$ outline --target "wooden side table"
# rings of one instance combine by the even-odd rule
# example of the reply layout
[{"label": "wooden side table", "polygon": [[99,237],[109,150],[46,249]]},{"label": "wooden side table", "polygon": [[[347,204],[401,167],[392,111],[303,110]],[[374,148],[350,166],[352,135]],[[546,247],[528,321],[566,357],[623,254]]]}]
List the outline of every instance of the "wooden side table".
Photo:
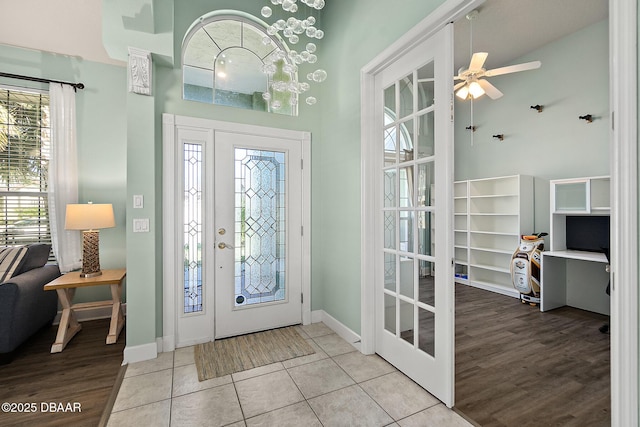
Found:
[{"label": "wooden side table", "polygon": [[[61,352],[72,338],[81,330],[81,326],[76,317],[75,310],[112,306],[112,311],[109,332],[106,339],[106,344],[115,344],[124,324],[124,318],[121,307],[122,284],[126,275],[126,269],[114,269],[112,270],[102,270],[102,275],[90,278],[81,278],[79,271],[67,273],[61,276],[44,286],[45,291],[56,290],[63,310],[55,342],[51,348],[51,353]],[[74,304],[72,302],[76,289],[82,287],[99,286],[108,285],[111,291],[112,300]]]}]

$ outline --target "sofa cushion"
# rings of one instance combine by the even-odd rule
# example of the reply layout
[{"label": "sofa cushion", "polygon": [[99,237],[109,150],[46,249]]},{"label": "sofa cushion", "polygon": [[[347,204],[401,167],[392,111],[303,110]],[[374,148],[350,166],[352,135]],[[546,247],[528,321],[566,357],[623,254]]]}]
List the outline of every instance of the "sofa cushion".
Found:
[{"label": "sofa cushion", "polygon": [[14,247],[4,247],[0,248],[0,283],[4,282],[8,279],[12,277],[26,257],[28,250],[27,246],[18,246]]},{"label": "sofa cushion", "polygon": [[29,245],[27,247],[26,255],[23,257],[22,261],[18,266],[11,277],[18,275],[36,268],[39,268],[45,265],[48,261],[51,249],[51,244],[38,243]]}]

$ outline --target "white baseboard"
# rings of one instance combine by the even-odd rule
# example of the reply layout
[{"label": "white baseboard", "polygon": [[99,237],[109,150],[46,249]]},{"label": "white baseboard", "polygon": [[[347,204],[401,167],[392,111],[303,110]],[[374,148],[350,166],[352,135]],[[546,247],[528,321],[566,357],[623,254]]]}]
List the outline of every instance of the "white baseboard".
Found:
[{"label": "white baseboard", "polygon": [[157,339],[161,341],[161,345],[160,343],[159,347],[162,347],[162,352],[166,352],[173,351],[176,349],[175,342],[175,338],[172,336],[164,336],[160,338]]},{"label": "white baseboard", "polygon": [[125,346],[124,352],[123,365],[157,358],[158,354],[158,342],[154,342],[135,346]]},{"label": "white baseboard", "polygon": [[312,323],[317,323],[322,322],[331,329],[338,335],[350,343],[357,349],[360,351],[361,343],[361,337],[356,333],[339,321],[327,313],[323,310],[316,310],[311,312]]},{"label": "white baseboard", "polygon": [[[76,310],[74,311],[76,318],[79,322],[101,319],[110,318],[111,316],[112,310],[111,306],[106,306],[104,307],[99,307]],[[53,322],[54,325],[59,325],[62,312],[59,310]],[[126,317],[126,303],[123,303],[121,307],[123,313]]]},{"label": "white baseboard", "polygon": [[494,285],[485,283],[480,283],[471,281],[467,281],[465,284],[469,286],[489,291],[507,296],[520,299],[520,293],[516,289],[503,287],[498,285]]}]

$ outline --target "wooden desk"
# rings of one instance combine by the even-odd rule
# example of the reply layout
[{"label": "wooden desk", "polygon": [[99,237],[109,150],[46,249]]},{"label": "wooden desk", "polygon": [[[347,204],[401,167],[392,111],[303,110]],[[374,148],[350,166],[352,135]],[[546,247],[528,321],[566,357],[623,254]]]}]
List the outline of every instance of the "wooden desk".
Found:
[{"label": "wooden desk", "polygon": [[[110,329],[106,339],[106,345],[115,343],[124,325],[124,318],[121,307],[122,286],[126,273],[126,269],[115,269],[113,270],[102,270],[102,275],[90,278],[81,278],[79,271],[65,274],[45,285],[44,290],[56,290],[63,309],[56,339],[51,349],[51,353],[61,352],[72,338],[82,329],[75,315],[75,310],[79,310],[99,307],[112,306]],[[82,287],[100,286],[107,285],[111,288],[112,299],[108,301],[103,301],[73,304],[72,302],[76,289]]]}]

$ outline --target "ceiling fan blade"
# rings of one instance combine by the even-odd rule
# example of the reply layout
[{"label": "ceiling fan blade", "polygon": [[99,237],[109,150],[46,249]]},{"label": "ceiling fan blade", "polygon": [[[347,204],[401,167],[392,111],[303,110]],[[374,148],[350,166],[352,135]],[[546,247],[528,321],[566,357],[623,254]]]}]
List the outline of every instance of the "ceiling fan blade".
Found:
[{"label": "ceiling fan blade", "polygon": [[466,84],[466,81],[465,81],[458,83],[455,85],[454,86],[454,91],[455,91]]},{"label": "ceiling fan blade", "polygon": [[533,61],[531,62],[525,63],[503,67],[490,70],[485,72],[485,76],[488,77],[496,76],[511,73],[530,70],[540,68],[541,65],[541,61]]},{"label": "ceiling fan blade", "polygon": [[503,93],[494,86],[489,82],[488,81],[483,79],[479,79],[478,82],[488,96],[492,99],[497,99],[503,96]]},{"label": "ceiling fan blade", "polygon": [[476,52],[478,53],[474,53],[471,59],[469,67],[469,70],[481,70],[488,55],[488,53],[486,52]]}]

